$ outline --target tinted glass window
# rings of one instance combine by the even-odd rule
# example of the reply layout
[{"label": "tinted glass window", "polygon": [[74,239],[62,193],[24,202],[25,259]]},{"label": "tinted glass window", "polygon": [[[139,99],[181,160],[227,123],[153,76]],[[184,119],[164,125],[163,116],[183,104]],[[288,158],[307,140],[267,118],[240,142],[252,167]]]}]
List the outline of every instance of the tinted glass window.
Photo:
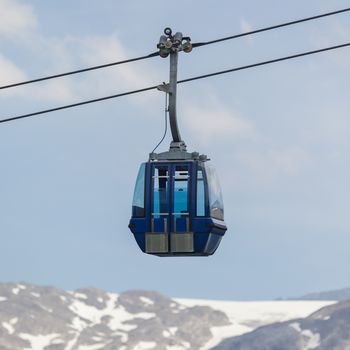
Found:
[{"label": "tinted glass window", "polygon": [[203,173],[203,171],[200,167],[197,172],[197,188],[196,207],[196,215],[199,216],[205,216],[205,191]]},{"label": "tinted glass window", "polygon": [[175,166],[174,182],[173,213],[178,214],[188,214],[188,178],[189,180],[188,171],[188,166]]},{"label": "tinted glass window", "polygon": [[169,210],[168,193],[168,185],[169,181],[168,166],[158,166],[154,168],[153,185],[153,205],[152,209],[153,217],[158,218],[163,214],[167,214]]},{"label": "tinted glass window", "polygon": [[210,214],[211,217],[222,220],[224,219],[224,211],[222,195],[221,189],[217,175],[215,170],[212,166],[205,162],[205,170],[207,178],[209,198]]},{"label": "tinted glass window", "polygon": [[135,217],[141,217],[145,216],[145,192],[144,194],[145,188],[145,168],[146,164],[144,162],[140,167],[138,174],[134,191],[133,202],[132,211],[132,215]]}]

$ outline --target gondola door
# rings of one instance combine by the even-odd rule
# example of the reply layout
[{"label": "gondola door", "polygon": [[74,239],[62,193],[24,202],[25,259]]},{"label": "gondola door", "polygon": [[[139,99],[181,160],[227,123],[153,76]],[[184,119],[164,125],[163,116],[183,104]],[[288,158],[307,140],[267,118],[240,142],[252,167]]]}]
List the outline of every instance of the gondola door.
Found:
[{"label": "gondola door", "polygon": [[190,230],[190,205],[191,163],[183,164],[173,164],[172,167],[171,187],[172,191],[171,206],[171,220],[170,249],[172,253],[188,253],[193,252],[193,234]]},{"label": "gondola door", "polygon": [[146,235],[146,253],[165,254],[169,252],[169,241],[170,219],[170,189],[171,185],[170,180],[171,166],[167,164],[152,164],[151,169],[152,178],[151,185],[151,204],[150,231]]},{"label": "gondola door", "polygon": [[157,254],[187,253],[193,251],[193,234],[189,232],[190,228],[189,194],[190,182],[190,164],[173,164],[152,164],[152,184],[150,232],[146,236],[146,252]]}]

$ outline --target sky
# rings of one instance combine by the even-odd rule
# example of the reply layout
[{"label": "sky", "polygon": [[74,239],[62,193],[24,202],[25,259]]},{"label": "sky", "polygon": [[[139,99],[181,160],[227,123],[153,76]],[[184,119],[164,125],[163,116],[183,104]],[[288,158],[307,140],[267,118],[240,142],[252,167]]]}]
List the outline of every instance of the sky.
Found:
[{"label": "sky", "polygon": [[[189,150],[207,154],[218,171],[223,191],[228,231],[215,255],[205,258],[162,258],[141,254],[127,226],[130,216],[133,190],[138,168],[161,138],[164,128],[164,95],[156,90],[7,123],[0,124],[0,282],[18,281],[59,287],[68,290],[90,286],[116,292],[134,289],[154,290],[176,297],[240,300],[259,300],[292,297],[310,292],[350,287],[350,217],[349,213],[350,195],[350,117],[350,48],[338,50],[180,85],[178,89],[178,119],[180,130]],[[0,0],[0,85],[153,53],[160,36],[167,26],[192,38],[193,42],[204,41],[348,7],[350,1],[298,0],[179,1],[172,3],[157,0],[143,1],[53,1]],[[350,31],[350,13],[340,15],[193,50],[190,54],[181,53],[179,59],[179,79],[348,42]],[[157,57],[145,61],[0,91],[0,119],[162,83],[168,80],[168,60]],[[169,134],[158,151],[166,151],[170,140]]]}]

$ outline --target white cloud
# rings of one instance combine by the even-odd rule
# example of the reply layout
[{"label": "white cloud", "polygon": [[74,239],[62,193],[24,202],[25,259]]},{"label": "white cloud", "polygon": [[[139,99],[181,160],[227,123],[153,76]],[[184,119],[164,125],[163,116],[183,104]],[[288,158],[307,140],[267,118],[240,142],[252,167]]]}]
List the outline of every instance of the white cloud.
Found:
[{"label": "white cloud", "polygon": [[244,138],[251,137],[254,133],[254,127],[253,123],[247,120],[237,112],[224,105],[212,96],[207,101],[203,101],[199,104],[192,101],[184,110],[183,122],[190,131],[194,138],[196,138],[199,143],[206,143],[208,139],[217,137],[218,139],[235,137]]},{"label": "white cloud", "polygon": [[240,21],[240,27],[243,33],[244,32],[248,32],[252,31],[252,27],[248,21],[243,18]]},{"label": "white cloud", "polygon": [[[46,82],[45,85],[39,84],[33,84],[27,89],[28,86],[17,87],[4,90],[3,89],[1,97],[3,101],[7,98],[15,96],[16,97],[33,99],[41,101],[58,102],[64,102],[73,101],[75,96],[68,81],[57,79],[59,80]],[[28,76],[18,67],[11,61],[0,54],[0,86],[11,84],[28,80]]]},{"label": "white cloud", "polygon": [[236,157],[241,164],[245,167],[248,173],[252,175],[256,183],[260,184],[265,183],[274,183],[278,178],[291,177],[296,177],[300,175],[312,165],[312,158],[310,154],[304,150],[298,147],[290,147],[288,148],[280,149],[272,148],[261,151],[256,150],[251,152],[240,152]]},{"label": "white cloud", "polygon": [[[149,86],[161,81],[158,73],[151,71],[149,61],[144,62],[140,62],[116,66],[105,69],[99,70],[98,74],[94,75],[94,90],[102,93],[106,91],[122,92],[127,90]],[[82,66],[90,66],[123,60],[137,56],[130,53],[121,42],[116,34],[112,34],[108,36],[91,36],[83,38],[76,38],[75,40],[79,48],[79,55],[78,59]]]},{"label": "white cloud", "polygon": [[[249,22],[243,18],[240,21],[240,27],[242,32],[244,33],[249,32],[253,30],[253,28]],[[253,41],[253,36],[246,36],[245,39],[250,45]]]},{"label": "white cloud", "polygon": [[33,98],[37,100],[44,101],[62,103],[68,103],[79,102],[73,88],[72,84],[68,81],[57,79],[59,80],[46,82],[44,87],[43,85],[32,86],[29,92],[22,92],[22,96]]},{"label": "white cloud", "polygon": [[[21,61],[21,66],[16,65],[9,57],[2,56],[0,50],[0,86],[36,78],[48,75],[52,75],[87,67],[109,63],[137,56],[138,55],[130,52],[115,33],[107,35],[86,36],[82,35],[76,36],[53,37],[44,33],[37,29],[37,18],[34,7],[21,3],[16,0],[0,0],[0,37],[13,39],[16,35],[16,40],[19,44],[16,55],[27,58]],[[23,103],[28,100],[37,102],[61,104],[78,102],[154,85],[162,81],[161,72],[152,66],[152,59],[108,68],[23,86],[12,89],[4,90],[1,96],[2,102],[9,98],[20,98]],[[144,108],[154,108],[154,103],[158,95],[154,94],[140,94],[137,99],[132,100],[137,104],[142,104]]]},{"label": "white cloud", "polygon": [[12,83],[13,83],[24,80],[26,78],[25,73],[12,62],[11,61],[0,54],[0,86],[6,85]]},{"label": "white cloud", "polygon": [[[35,55],[30,57],[31,62],[39,61],[43,67],[35,70],[43,72],[39,75],[26,74],[12,62],[0,55],[0,85],[17,82],[29,79],[78,69],[122,60],[135,56],[128,52],[115,34],[107,36],[71,37],[55,38],[43,36],[34,31],[25,43],[32,45],[31,50]],[[43,102],[51,102],[68,103],[100,97],[152,85],[157,81],[161,81],[160,77],[150,69],[144,69],[145,65],[150,63],[139,62],[135,64],[127,64],[56,79],[20,87],[14,90],[8,90],[7,96],[17,96],[28,99],[32,99]],[[149,96],[138,99],[139,103],[149,102]],[[40,57],[36,57],[36,53],[40,54]]]},{"label": "white cloud", "polygon": [[21,4],[20,2],[13,0],[0,0],[0,36],[9,37],[25,34],[32,30],[36,27],[37,22],[35,14],[31,6],[26,4]]},{"label": "white cloud", "polygon": [[[345,25],[339,21],[334,21],[331,25],[321,29],[323,30],[314,31],[311,33],[310,38],[311,42],[317,47],[324,47],[343,44],[347,43],[350,33],[349,26]],[[334,51],[326,57],[334,62],[341,68],[349,72],[350,70],[350,47],[345,47]]]}]

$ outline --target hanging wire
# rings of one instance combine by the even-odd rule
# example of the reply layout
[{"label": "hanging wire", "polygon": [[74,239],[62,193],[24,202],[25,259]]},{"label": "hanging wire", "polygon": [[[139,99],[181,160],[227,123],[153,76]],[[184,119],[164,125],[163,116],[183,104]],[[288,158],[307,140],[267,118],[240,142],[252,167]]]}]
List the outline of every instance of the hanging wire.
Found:
[{"label": "hanging wire", "polygon": [[[195,48],[212,44],[224,41],[238,38],[255,34],[276,29],[283,27],[289,26],[308,21],[314,20],[326,17],[336,15],[350,11],[350,8],[346,8],[334,11],[313,16],[292,21],[255,30],[221,38],[209,41],[203,42],[193,43],[191,47]],[[116,62],[94,66],[72,71],[43,77],[26,81],[0,86],[0,90],[38,82],[70,75],[76,74],[108,67],[122,64],[141,60],[146,59],[153,57],[159,56],[159,51],[147,55]]]},{"label": "hanging wire", "polygon": [[[225,70],[202,75],[189,78],[177,81],[178,84],[211,77],[213,76],[225,74],[256,67],[266,65],[310,55],[317,54],[323,52],[342,48],[350,46],[350,42],[344,44],[328,47],[320,49],[287,56],[279,58],[248,65]],[[47,113],[88,104],[110,99],[116,98],[128,95],[135,94],[151,90],[157,89],[159,85],[147,87],[141,89],[125,92],[109,96],[94,99],[80,102],[68,105],[62,106],[40,111],[31,113],[8,118],[4,119],[0,119],[0,123],[3,123]]]},{"label": "hanging wire", "polygon": [[40,111],[9,118],[3,119],[0,120],[0,123],[8,122],[16,120],[30,117],[42,114],[53,112],[60,110],[76,107],[83,105],[89,104],[102,101],[116,98],[128,95],[135,94],[151,90],[156,89],[158,85],[154,85],[156,86],[152,86],[136,90],[126,92],[108,96],[103,97],[89,100],[75,103],[67,105],[57,107]]},{"label": "hanging wire", "polygon": [[148,55],[138,57],[110,63],[99,65],[68,72],[57,74],[39,78],[21,82],[11,84],[3,86],[0,86],[0,90],[2,89],[6,89],[24,85],[38,82],[52,79],[66,76],[85,72],[99,69],[114,66],[128,63],[142,60],[154,57],[159,56],[159,52],[155,52]]},{"label": "hanging wire", "polygon": [[254,30],[234,35],[213,40],[205,42],[192,43],[192,47],[194,48],[208,45],[228,40],[230,40],[259,33],[272,30],[305,22],[322,18],[339,14],[350,11],[350,8],[347,8],[339,10],[330,12],[305,18],[284,23]]},{"label": "hanging wire", "polygon": [[247,65],[234,68],[216,72],[202,75],[194,77],[181,80],[177,82],[178,84],[182,83],[186,83],[192,81],[207,78],[214,76],[230,73],[238,71],[252,68],[260,66],[267,65],[279,62],[288,60],[302,57],[328,51],[342,48],[350,46],[350,42],[347,43],[330,47],[314,50],[301,53],[282,57],[266,61],[259,62],[254,64]]},{"label": "hanging wire", "polygon": [[167,127],[168,123],[167,121],[168,117],[167,115],[169,110],[168,107],[168,92],[165,92],[165,110],[164,108],[165,114],[165,127],[164,134],[162,138],[152,151],[151,153],[154,153],[155,151],[160,145],[164,140],[166,136],[167,132]]}]

